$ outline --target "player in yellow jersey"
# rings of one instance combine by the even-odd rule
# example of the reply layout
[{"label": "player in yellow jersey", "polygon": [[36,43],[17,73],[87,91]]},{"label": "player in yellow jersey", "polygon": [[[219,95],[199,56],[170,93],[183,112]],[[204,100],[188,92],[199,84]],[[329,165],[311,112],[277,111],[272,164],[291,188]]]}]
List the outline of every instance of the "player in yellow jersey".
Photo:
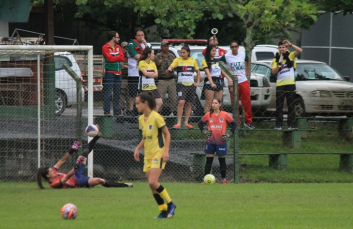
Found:
[{"label": "player in yellow jersey", "polygon": [[176,206],[172,201],[167,191],[159,182],[159,178],[164,167],[169,158],[170,134],[163,117],[154,110],[156,106],[155,99],[153,93],[149,91],[140,93],[136,98],[136,107],[138,112],[143,114],[139,118],[139,128],[142,132],[142,139],[136,148],[134,154],[134,158],[136,161],[140,161],[140,155],[139,150],[144,148],[144,163],[143,172],[145,172],[150,188],[155,199],[159,207],[160,213],[156,218],[169,218],[173,217]]},{"label": "player in yellow jersey", "polygon": [[154,59],[154,50],[153,50],[148,47],[146,47],[143,51],[138,65],[139,73],[139,79],[138,88],[140,92],[143,91],[149,91],[153,92],[155,98],[156,106],[155,110],[158,112],[163,103],[162,99],[157,89],[157,87],[154,79],[158,77],[158,72],[157,68],[155,64],[152,60]]},{"label": "player in yellow jersey", "polygon": [[[169,67],[168,66],[167,72],[172,72],[175,67],[178,75],[177,86],[178,105],[177,110],[177,124],[172,127],[178,130],[181,126],[181,122],[183,110],[185,104],[185,112],[184,127],[189,128],[187,129],[191,129],[194,127],[188,123],[189,119],[191,113],[192,105],[196,92],[196,88],[200,82],[200,71],[196,61],[194,58],[190,57],[190,48],[185,44],[181,49],[180,53],[181,57],[175,59]],[[198,81],[194,82],[194,74],[195,70],[197,74],[197,80]]]}]

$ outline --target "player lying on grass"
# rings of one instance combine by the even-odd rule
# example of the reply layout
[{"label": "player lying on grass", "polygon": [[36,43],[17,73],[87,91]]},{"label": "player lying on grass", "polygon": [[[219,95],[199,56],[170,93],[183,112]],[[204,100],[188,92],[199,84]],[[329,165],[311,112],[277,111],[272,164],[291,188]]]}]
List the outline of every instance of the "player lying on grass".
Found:
[{"label": "player lying on grass", "polygon": [[80,142],[74,141],[68,152],[64,155],[62,159],[57,162],[53,167],[43,167],[38,169],[37,174],[37,183],[40,188],[44,189],[42,182],[42,178],[47,181],[52,188],[64,188],[87,187],[92,187],[97,185],[101,185],[105,187],[133,187],[133,183],[118,183],[104,179],[100,178],[92,177],[92,178],[84,176],[83,174],[87,160],[88,155],[94,147],[96,142],[102,134],[100,133],[92,139],[89,143],[83,150],[82,154],[78,158],[74,165],[73,169],[67,174],[59,172],[59,170],[64,163],[73,153],[78,151],[80,147]]}]

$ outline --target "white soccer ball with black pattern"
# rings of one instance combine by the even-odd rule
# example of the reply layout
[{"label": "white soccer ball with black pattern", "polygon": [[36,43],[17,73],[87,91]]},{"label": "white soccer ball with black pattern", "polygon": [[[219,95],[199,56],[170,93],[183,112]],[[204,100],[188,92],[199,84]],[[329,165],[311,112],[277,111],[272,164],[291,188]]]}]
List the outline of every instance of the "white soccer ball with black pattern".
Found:
[{"label": "white soccer ball with black pattern", "polygon": [[98,127],[95,125],[88,125],[85,130],[86,135],[90,137],[94,137],[98,135],[99,131]]},{"label": "white soccer ball with black pattern", "polygon": [[215,176],[211,174],[206,174],[208,175],[205,175],[204,179],[204,183],[207,184],[213,184],[217,181],[216,180]]}]

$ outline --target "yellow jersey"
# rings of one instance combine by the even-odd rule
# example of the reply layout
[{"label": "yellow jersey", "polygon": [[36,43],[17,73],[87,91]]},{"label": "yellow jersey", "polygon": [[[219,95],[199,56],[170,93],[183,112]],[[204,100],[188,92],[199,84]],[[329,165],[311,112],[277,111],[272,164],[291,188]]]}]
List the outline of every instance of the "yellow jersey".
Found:
[{"label": "yellow jersey", "polygon": [[154,62],[152,61],[151,60],[148,64],[145,60],[141,60],[138,65],[139,73],[139,80],[138,89],[141,90],[145,91],[146,90],[153,90],[157,89],[154,78],[144,76],[142,72],[142,70],[146,70],[148,72],[157,72],[157,68]]},{"label": "yellow jersey", "polygon": [[199,69],[198,65],[195,59],[191,57],[186,58],[188,59],[184,59],[181,57],[179,57],[175,59],[174,60],[171,65],[174,68],[176,68],[178,79],[178,83],[180,83],[186,86],[191,86],[194,82],[194,71],[200,70]]},{"label": "yellow jersey", "polygon": [[167,125],[166,124],[164,118],[158,113],[154,111],[152,111],[149,116],[146,122],[145,123],[144,117],[145,119],[145,115],[141,115],[139,118],[139,128],[142,132],[142,137],[144,141],[144,158],[147,159],[153,159],[156,155],[160,154],[161,156],[164,151],[165,147],[165,138],[163,133],[162,132],[162,128]]}]

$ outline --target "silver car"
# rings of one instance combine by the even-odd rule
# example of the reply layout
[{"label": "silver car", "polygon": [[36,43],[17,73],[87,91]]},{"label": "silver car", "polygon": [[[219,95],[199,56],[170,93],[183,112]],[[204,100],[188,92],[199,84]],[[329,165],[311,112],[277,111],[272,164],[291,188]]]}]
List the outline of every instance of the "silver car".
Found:
[{"label": "silver car", "polygon": [[[296,67],[295,75],[296,81],[296,95],[295,110],[297,116],[306,116],[307,114],[318,115],[353,115],[353,83],[346,81],[339,73],[323,62],[307,60],[296,60]],[[271,68],[272,60],[264,60],[262,61],[252,62],[252,73],[264,74],[270,80],[271,88],[272,100],[270,105],[267,109],[267,111],[274,112],[276,109],[276,77],[271,74]],[[285,106],[285,112],[288,107]]]}]

